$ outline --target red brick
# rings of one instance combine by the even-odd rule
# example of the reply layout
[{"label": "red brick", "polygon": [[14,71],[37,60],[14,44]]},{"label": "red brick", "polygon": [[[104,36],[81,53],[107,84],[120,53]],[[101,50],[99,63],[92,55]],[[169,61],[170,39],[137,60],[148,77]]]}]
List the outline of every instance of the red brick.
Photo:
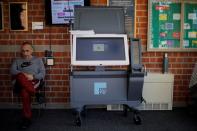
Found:
[{"label": "red brick", "polygon": [[[29,14],[28,19],[28,31],[10,31],[9,22],[8,0],[4,0],[4,31],[0,31],[0,45],[19,45],[25,40],[30,42],[35,45],[48,45],[49,43],[59,45],[70,45],[70,40],[69,27],[64,25],[53,26],[45,25],[43,30],[32,30],[32,22],[37,21],[45,21],[44,10],[44,2],[39,0],[33,0],[28,3]],[[47,93],[47,102],[52,103],[68,103],[70,99],[69,77],[70,69],[70,51],[66,52],[52,52],[55,59],[55,65],[50,67],[46,67],[47,71],[46,79]],[[188,85],[194,65],[197,60],[197,52],[168,52],[169,62],[169,72],[175,74],[174,93],[174,102],[184,102],[188,94]],[[20,52],[12,53],[6,52],[4,53],[0,52],[0,83],[2,87],[0,89],[0,102],[9,102],[16,101],[16,98],[12,99],[10,98],[11,88],[9,70],[12,60],[15,56],[20,57]],[[147,40],[148,12],[147,8],[148,6],[148,0],[136,0],[136,13],[137,11],[136,20],[136,37],[141,38],[143,47],[146,48],[147,44]],[[148,71],[162,73],[162,63],[164,52],[146,52],[146,49],[143,55],[143,63],[146,67]],[[101,5],[105,5],[107,0],[91,0],[91,4],[97,6]],[[110,66],[106,68],[115,70],[120,69],[127,69],[129,66],[122,66],[112,67]],[[94,67],[76,67],[73,69],[84,70],[88,70],[86,69],[94,70]],[[44,56],[44,52],[36,52],[35,55],[42,57]],[[14,0],[20,2],[22,0]]]}]

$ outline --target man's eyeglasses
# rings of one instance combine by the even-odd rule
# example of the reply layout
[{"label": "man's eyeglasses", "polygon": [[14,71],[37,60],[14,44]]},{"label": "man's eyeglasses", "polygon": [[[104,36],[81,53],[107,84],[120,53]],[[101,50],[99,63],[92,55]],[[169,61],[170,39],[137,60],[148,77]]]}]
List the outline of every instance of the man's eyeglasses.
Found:
[{"label": "man's eyeglasses", "polygon": [[31,50],[22,50],[22,52],[29,52]]}]

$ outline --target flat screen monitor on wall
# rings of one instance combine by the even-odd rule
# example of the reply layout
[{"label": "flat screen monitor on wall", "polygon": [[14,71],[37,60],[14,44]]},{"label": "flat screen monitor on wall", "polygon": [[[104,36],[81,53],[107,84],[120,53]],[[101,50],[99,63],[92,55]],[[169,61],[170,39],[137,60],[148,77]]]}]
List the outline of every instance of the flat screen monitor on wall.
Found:
[{"label": "flat screen monitor on wall", "polygon": [[94,35],[74,35],[73,38],[72,54],[71,59],[72,65],[89,66],[93,66],[120,65],[128,65],[129,63],[128,45],[127,40],[127,35],[119,34],[96,34]]},{"label": "flat screen monitor on wall", "polygon": [[77,6],[88,6],[90,1],[91,0],[45,0],[45,13],[46,23],[47,25],[56,24],[70,24],[68,23],[73,22],[74,16],[74,7]]},{"label": "flat screen monitor on wall", "polygon": [[94,30],[96,34],[125,34],[124,15],[124,8],[122,7],[116,7],[110,6],[112,7],[75,7],[74,17],[75,15],[74,24],[74,30]]}]

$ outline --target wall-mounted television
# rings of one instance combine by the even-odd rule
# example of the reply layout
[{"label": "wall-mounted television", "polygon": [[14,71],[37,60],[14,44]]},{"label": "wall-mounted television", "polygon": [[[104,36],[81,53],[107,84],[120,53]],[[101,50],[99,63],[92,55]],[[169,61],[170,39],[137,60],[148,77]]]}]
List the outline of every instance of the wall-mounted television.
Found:
[{"label": "wall-mounted television", "polygon": [[92,35],[74,35],[73,37],[73,41],[71,59],[71,65],[88,66],[102,66],[125,65],[129,65],[129,59],[128,48],[127,35],[123,34],[96,34]]},{"label": "wall-mounted television", "polygon": [[97,34],[125,34],[125,27],[124,8],[119,6],[94,6],[96,7],[91,6],[89,7],[77,7],[75,8],[74,17],[75,15],[74,24],[74,30],[95,30],[93,31]]},{"label": "wall-mounted television", "polygon": [[45,13],[46,23],[47,25],[60,24],[69,24],[71,21],[73,24],[74,14],[74,7],[77,6],[89,6],[90,2],[90,0],[45,0]]}]

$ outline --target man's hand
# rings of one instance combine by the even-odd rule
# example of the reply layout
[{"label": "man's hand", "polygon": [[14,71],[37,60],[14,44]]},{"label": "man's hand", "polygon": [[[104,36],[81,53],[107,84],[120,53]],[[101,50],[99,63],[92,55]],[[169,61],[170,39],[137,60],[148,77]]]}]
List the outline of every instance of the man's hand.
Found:
[{"label": "man's hand", "polygon": [[28,80],[33,80],[34,79],[32,74],[24,73],[23,73],[26,77]]}]

